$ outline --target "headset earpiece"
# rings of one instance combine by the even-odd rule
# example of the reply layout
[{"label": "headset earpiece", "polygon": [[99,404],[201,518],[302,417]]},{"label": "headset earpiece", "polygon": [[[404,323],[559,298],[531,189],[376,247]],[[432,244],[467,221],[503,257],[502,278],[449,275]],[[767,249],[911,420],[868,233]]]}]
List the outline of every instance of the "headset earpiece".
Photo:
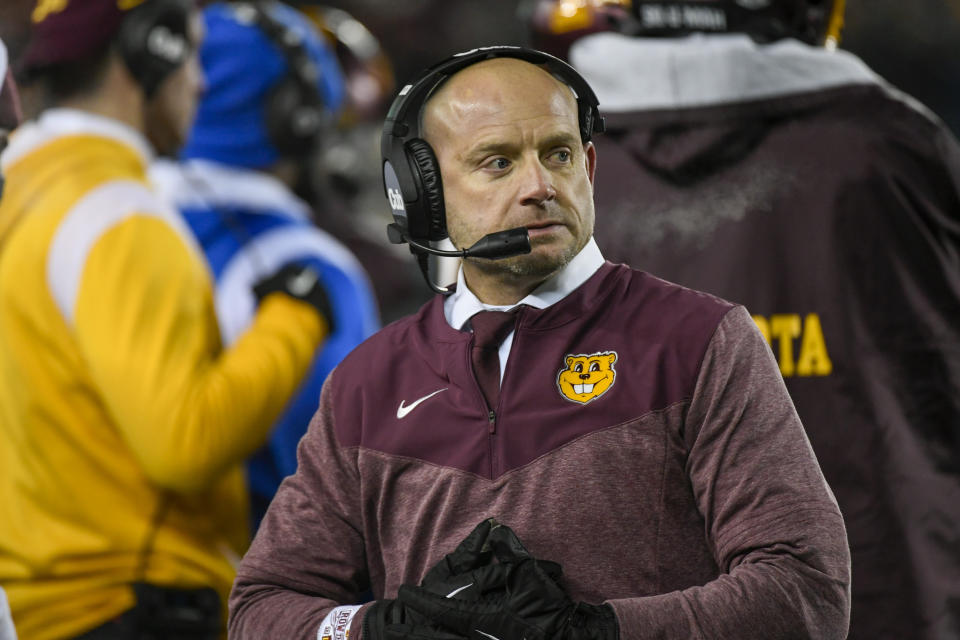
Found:
[{"label": "headset earpiece", "polygon": [[143,89],[147,99],[153,97],[163,80],[185,62],[194,46],[189,37],[189,22],[192,4],[189,0],[148,0],[141,5],[133,9],[124,17],[117,35],[117,47],[128,69]]},{"label": "headset earpiece", "polygon": [[325,113],[323,104],[315,90],[312,93],[304,90],[303,83],[293,77],[287,76],[271,89],[265,103],[265,114],[267,131],[271,141],[280,153],[285,156],[300,156],[309,152],[313,147],[325,125]]},{"label": "headset earpiece", "polygon": [[424,140],[416,138],[407,142],[406,147],[412,159],[422,190],[422,207],[425,215],[417,217],[427,221],[426,238],[432,241],[441,240],[447,237],[443,191],[440,170],[435,154],[431,146]]},{"label": "headset earpiece", "polygon": [[312,60],[304,42],[300,35],[270,14],[268,8],[256,2],[249,4],[255,23],[281,52],[287,67],[287,73],[270,91],[265,104],[264,117],[271,142],[282,156],[302,156],[311,151],[328,123],[328,115],[324,101],[317,86],[319,70]]}]

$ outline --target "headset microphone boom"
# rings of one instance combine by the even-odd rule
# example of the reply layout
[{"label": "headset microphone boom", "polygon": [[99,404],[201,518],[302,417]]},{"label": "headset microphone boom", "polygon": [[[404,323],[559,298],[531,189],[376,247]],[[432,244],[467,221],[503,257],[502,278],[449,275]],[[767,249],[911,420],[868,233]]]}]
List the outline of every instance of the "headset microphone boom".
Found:
[{"label": "headset microphone boom", "polygon": [[489,259],[502,259],[532,252],[528,231],[525,226],[488,234],[468,248],[461,250],[445,250],[434,248],[416,241],[407,234],[398,223],[390,223],[387,228],[388,238],[392,244],[408,243],[415,251],[442,257],[457,257],[464,258],[473,257]]}]

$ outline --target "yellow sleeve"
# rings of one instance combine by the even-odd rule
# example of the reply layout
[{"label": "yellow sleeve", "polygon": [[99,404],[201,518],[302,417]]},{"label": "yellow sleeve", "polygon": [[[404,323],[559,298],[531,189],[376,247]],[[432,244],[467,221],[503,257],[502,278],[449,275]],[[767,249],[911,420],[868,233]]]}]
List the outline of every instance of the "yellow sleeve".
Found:
[{"label": "yellow sleeve", "polygon": [[229,351],[222,351],[212,301],[212,281],[201,258],[168,223],[155,217],[134,215],[108,230],[92,246],[80,275],[75,306],[74,327],[79,346],[109,412],[150,479],[158,485],[185,493],[205,488],[223,472],[247,457],[265,440],[269,430],[307,370],[317,347],[328,331],[326,323],[312,307],[290,297],[276,294],[265,299],[250,329]]}]

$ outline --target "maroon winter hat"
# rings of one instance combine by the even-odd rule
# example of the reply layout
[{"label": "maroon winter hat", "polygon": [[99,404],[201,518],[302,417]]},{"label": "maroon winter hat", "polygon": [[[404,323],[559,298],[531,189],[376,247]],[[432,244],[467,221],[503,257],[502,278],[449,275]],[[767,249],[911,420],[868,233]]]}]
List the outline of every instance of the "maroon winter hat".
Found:
[{"label": "maroon winter hat", "polygon": [[108,43],[116,33],[126,12],[141,4],[145,0],[39,0],[31,15],[32,31],[28,46],[19,65],[22,72],[81,58],[94,52]]}]

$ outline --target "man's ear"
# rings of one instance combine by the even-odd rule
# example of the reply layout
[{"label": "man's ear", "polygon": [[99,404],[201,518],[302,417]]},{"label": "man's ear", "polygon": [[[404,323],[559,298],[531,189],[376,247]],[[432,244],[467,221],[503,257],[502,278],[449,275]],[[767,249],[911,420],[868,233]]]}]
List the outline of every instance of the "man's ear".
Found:
[{"label": "man's ear", "polygon": [[584,146],[586,168],[591,185],[593,185],[596,168],[597,158],[596,148],[592,142],[587,142]]}]

